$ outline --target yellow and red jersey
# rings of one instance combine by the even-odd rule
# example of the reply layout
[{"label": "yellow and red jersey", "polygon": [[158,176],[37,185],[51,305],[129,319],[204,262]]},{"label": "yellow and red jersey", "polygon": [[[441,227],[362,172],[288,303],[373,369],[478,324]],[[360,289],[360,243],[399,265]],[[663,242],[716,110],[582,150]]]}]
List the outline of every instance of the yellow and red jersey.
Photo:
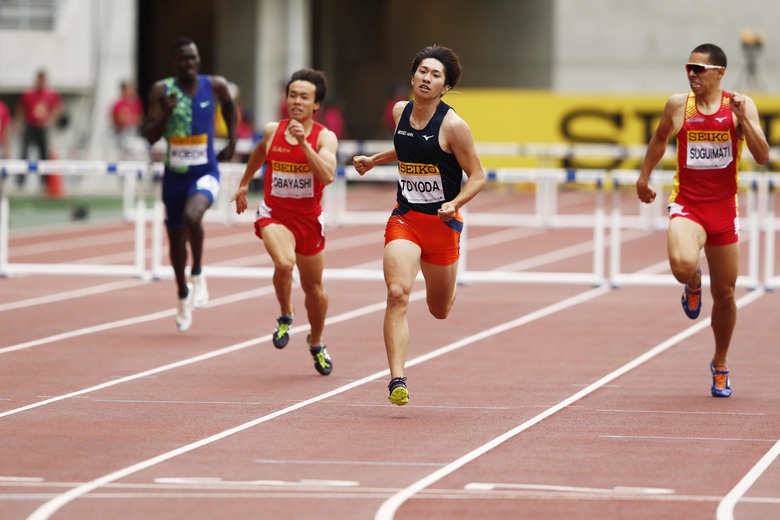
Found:
[{"label": "yellow and red jersey", "polygon": [[696,98],[692,93],[688,94],[682,127],[677,134],[677,170],[674,180],[674,187],[668,202],[714,202],[736,197],[739,179],[739,168],[744,140],[738,135],[730,103],[730,93],[723,90],[721,105],[716,113],[709,115],[701,114],[696,105]]},{"label": "yellow and red jersey", "polygon": [[[290,144],[285,137],[285,132],[290,119],[283,119],[279,123],[265,161],[264,186],[264,199],[266,204],[275,211],[293,212],[298,214],[317,215],[321,213],[321,201],[324,184],[316,178],[301,146],[297,144]],[[317,149],[318,136],[324,128],[321,124],[314,122],[310,133],[306,138],[313,149]]]}]

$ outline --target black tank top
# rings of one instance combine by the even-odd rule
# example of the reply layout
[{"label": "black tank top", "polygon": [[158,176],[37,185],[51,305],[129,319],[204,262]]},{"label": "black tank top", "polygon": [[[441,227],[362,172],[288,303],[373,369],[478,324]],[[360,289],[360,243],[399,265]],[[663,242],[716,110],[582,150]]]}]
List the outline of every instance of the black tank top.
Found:
[{"label": "black tank top", "polygon": [[439,133],[443,119],[451,107],[441,101],[425,128],[418,130],[412,128],[410,121],[413,104],[411,100],[406,106],[400,118],[394,137],[394,145],[398,158],[399,182],[397,193],[397,202],[402,208],[435,215],[443,203],[451,201],[460,193],[463,175],[462,169],[454,155],[443,151],[439,145]]}]

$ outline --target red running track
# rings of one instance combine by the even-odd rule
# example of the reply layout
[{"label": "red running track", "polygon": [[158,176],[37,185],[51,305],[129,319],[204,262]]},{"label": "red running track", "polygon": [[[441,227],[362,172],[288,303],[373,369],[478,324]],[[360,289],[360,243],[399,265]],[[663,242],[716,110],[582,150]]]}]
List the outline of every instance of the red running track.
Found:
[{"label": "red running track", "polygon": [[[385,291],[382,281],[327,280],[331,303],[325,336],[335,363],[332,376],[318,376],[305,347],[306,322],[299,311],[289,347],[278,352],[269,340],[278,309],[269,280],[210,277],[210,306],[194,312],[194,326],[185,334],[178,333],[173,322],[175,293],[171,279],[153,282],[105,276],[35,276],[0,279],[0,519],[259,518],[292,519],[559,519],[780,519],[779,409],[774,392],[780,360],[775,351],[778,296],[772,292],[737,290],[740,312],[731,354],[733,396],[727,400],[710,398],[708,364],[712,351],[708,300],[698,321],[687,320],[679,308],[679,286],[594,287],[562,284],[472,283],[460,286],[456,306],[446,322],[428,315],[420,282],[410,309],[409,406],[389,405],[382,325]],[[468,265],[475,270],[518,268],[548,271],[589,270],[590,251],[570,246],[592,241],[592,231],[496,228],[469,228]],[[11,262],[131,262],[132,226],[120,223],[71,225],[47,232],[13,234]],[[268,267],[268,258],[249,225],[207,225],[206,274],[210,266]],[[382,226],[367,225],[328,229],[327,267],[381,269]],[[665,233],[645,232],[625,244],[622,262],[626,272],[665,272]],[[493,187],[474,200],[469,212],[529,209],[533,196]],[[352,210],[391,207],[393,192],[378,187],[360,187],[351,192]],[[571,212],[592,202],[586,192],[564,192],[558,210]],[[295,306],[304,309],[300,289],[295,288]]]}]

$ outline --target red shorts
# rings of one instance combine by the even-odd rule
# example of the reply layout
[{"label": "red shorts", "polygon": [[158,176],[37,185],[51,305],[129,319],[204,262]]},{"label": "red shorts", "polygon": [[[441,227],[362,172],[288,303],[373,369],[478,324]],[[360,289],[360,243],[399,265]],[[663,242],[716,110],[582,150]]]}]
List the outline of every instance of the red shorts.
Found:
[{"label": "red shorts", "polygon": [[274,212],[262,201],[256,211],[256,220],[254,224],[255,234],[262,239],[262,228],[270,224],[281,224],[291,231],[295,239],[295,253],[305,256],[313,256],[324,250],[325,244],[324,224],[322,214],[316,215],[304,215],[279,212]]},{"label": "red shorts", "polygon": [[432,264],[444,266],[453,265],[459,258],[459,241],[461,232],[463,228],[463,221],[459,212],[457,212],[455,218],[448,222],[444,222],[436,216],[413,211],[405,211],[396,207],[386,224],[385,235],[385,245],[394,240],[403,239],[413,242],[422,249],[421,259]]},{"label": "red shorts", "polygon": [[715,246],[727,245],[738,243],[740,229],[736,197],[724,201],[710,202],[682,203],[678,200],[670,203],[667,208],[669,219],[680,218],[687,218],[697,223],[703,227],[707,235],[706,245]]}]

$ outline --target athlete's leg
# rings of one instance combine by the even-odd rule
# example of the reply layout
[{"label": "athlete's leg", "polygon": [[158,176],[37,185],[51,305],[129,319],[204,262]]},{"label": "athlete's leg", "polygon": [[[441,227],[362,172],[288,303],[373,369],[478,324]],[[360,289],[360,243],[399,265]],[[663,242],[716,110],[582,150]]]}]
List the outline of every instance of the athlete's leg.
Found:
[{"label": "athlete's leg", "polygon": [[428,262],[422,261],[421,266],[426,286],[426,299],[430,313],[437,319],[446,319],[455,301],[458,262],[445,266],[433,264]]},{"label": "athlete's leg", "polygon": [[706,241],[706,233],[703,227],[697,223],[689,219],[681,217],[670,219],[667,237],[668,256],[672,274],[680,283],[687,284],[691,287],[696,287],[700,281],[700,277],[698,273],[700,253]]},{"label": "athlete's leg", "polygon": [[305,296],[305,304],[311,329],[310,336],[310,345],[321,345],[328,304],[328,295],[322,283],[322,277],[324,266],[324,253],[320,252],[312,256],[297,255],[297,263],[300,275],[301,286]]},{"label": "athlete's leg", "polygon": [[184,220],[191,251],[192,255],[192,272],[199,274],[202,268],[202,263],[204,236],[204,231],[202,221],[204,215],[206,211],[211,205],[211,200],[204,194],[197,192],[189,197],[185,205],[184,214]]},{"label": "athlete's leg", "polygon": [[734,244],[718,246],[705,246],[705,252],[709,268],[713,306],[711,324],[715,341],[715,353],[712,361],[717,366],[727,366],[727,355],[736,321],[737,311],[734,294],[739,268],[739,244]]},{"label": "athlete's leg", "polygon": [[421,248],[416,244],[408,240],[399,239],[390,241],[384,248],[383,263],[384,276],[387,288],[387,305],[384,318],[383,333],[391,378],[404,377],[404,368],[409,339],[409,330],[407,318],[407,313],[410,295],[420,266]]},{"label": "athlete's leg", "polygon": [[186,228],[172,227],[168,226],[167,230],[169,241],[169,254],[171,265],[173,269],[179,298],[185,298],[188,293],[185,271],[187,258],[186,237]]},{"label": "athlete's leg", "polygon": [[261,228],[262,239],[269,254],[274,264],[273,284],[282,315],[291,315],[293,311],[291,300],[293,273],[296,260],[295,248],[296,244],[294,234],[282,224],[272,223]]}]

